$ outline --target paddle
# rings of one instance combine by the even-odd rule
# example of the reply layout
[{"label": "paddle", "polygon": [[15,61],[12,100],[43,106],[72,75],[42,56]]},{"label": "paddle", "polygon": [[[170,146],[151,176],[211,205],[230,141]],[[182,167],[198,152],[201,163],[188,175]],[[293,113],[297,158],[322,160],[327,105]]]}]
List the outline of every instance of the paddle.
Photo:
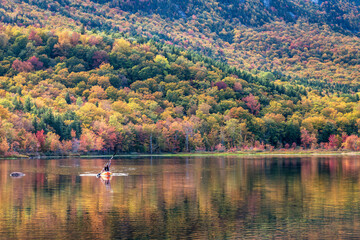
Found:
[{"label": "paddle", "polygon": [[[106,164],[109,168],[111,164],[111,161],[116,154],[116,150],[114,153],[108,162],[108,164],[107,162],[104,166],[105,168]],[[100,177],[102,172],[104,172],[104,167],[101,172],[99,173],[98,173],[96,177],[99,178]]]}]

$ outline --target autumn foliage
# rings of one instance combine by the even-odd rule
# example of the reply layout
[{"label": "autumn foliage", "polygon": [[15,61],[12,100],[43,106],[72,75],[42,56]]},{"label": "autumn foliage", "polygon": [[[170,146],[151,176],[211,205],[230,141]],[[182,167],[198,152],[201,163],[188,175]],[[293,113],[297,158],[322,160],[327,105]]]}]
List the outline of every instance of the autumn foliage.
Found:
[{"label": "autumn foliage", "polygon": [[[360,106],[358,93],[345,90],[334,93],[332,86],[324,85],[322,91],[315,90],[297,82],[284,81],[284,77],[268,72],[251,73],[193,52],[146,38],[128,37],[113,33],[51,29],[2,25],[0,31],[0,155],[7,155],[15,153],[32,154],[109,153],[116,149],[121,152],[159,153],[165,152],[222,151],[255,150],[262,151],[277,149],[308,149],[321,148],[335,150],[341,149],[358,150],[358,134],[360,127]],[[300,48],[298,43],[293,49]]]}]

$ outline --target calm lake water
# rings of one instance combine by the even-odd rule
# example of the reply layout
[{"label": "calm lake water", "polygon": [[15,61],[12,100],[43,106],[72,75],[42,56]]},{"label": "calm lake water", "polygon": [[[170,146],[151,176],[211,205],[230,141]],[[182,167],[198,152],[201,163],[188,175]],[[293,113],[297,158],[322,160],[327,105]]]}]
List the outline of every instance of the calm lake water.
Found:
[{"label": "calm lake water", "polygon": [[[121,176],[115,176],[108,182],[98,179],[94,176],[108,159],[14,160],[0,160],[0,239],[239,239],[267,239],[271,238],[302,239],[341,239],[358,238],[360,234],[360,157],[334,157],[209,157],[179,158],[119,158],[113,160],[111,170]],[[13,178],[8,174],[18,170],[27,174],[21,178]]]}]

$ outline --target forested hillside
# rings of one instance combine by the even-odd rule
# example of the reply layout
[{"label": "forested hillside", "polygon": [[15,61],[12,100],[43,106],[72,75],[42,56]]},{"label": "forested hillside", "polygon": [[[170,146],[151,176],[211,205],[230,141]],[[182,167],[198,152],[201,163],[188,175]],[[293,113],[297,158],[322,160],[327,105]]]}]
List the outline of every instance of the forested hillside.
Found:
[{"label": "forested hillside", "polygon": [[360,18],[359,5],[349,0],[314,1],[294,0],[279,0],[205,1],[201,0],[187,1],[105,1],[79,1],[69,0],[55,1],[51,0],[33,1],[16,1],[2,0],[3,4],[0,8],[0,16],[4,23],[14,23],[27,26],[47,26],[66,27],[76,29],[84,26],[89,29],[120,32],[129,36],[142,36],[197,52],[239,68],[250,71],[268,71],[277,72],[306,82],[310,81],[316,84],[324,82],[345,84],[354,87],[358,87],[360,79],[359,41],[358,34]]},{"label": "forested hillside", "polygon": [[[238,4],[210,1],[159,1],[127,3],[116,1],[95,3],[90,1],[2,1],[0,12],[2,23],[0,27],[0,155],[31,154],[107,153],[117,148],[122,152],[141,152],[146,153],[202,151],[271,150],[275,148],[310,148],[359,150],[360,108],[358,91],[360,73],[359,38],[354,34],[358,25],[354,24],[345,27],[345,21],[358,23],[357,6],[348,2],[340,4],[347,19],[333,24],[320,24],[305,15],[313,16],[310,10],[323,11],[327,3],[312,3],[292,0],[285,3],[308,12],[292,20],[270,12],[276,1],[267,6],[264,2],[245,1]],[[164,6],[178,9],[170,12]],[[242,8],[255,14],[242,13]]]}]

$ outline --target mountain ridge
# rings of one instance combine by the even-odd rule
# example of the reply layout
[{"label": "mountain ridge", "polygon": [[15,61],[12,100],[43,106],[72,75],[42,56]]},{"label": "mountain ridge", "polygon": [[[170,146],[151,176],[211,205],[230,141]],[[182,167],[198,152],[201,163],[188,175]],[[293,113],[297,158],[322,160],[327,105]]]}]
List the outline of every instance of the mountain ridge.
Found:
[{"label": "mountain ridge", "polygon": [[[29,17],[19,16],[12,20],[8,17],[8,22],[16,22],[24,24],[46,26],[71,27],[84,25],[90,29],[101,29],[107,31],[118,31],[130,36],[142,36],[198,52],[228,63],[233,66],[248,70],[277,71],[284,74],[318,81],[333,82],[354,86],[358,86],[360,73],[359,56],[356,49],[359,45],[359,38],[351,35],[344,35],[333,30],[331,26],[315,24],[300,18],[294,22],[287,23],[280,20],[269,22],[257,27],[252,27],[229,23],[215,11],[205,11],[184,19],[169,21],[156,14],[141,15],[140,13],[133,14],[116,8],[110,8],[108,3],[94,6],[92,2],[82,1],[78,3],[74,1],[44,1],[43,7],[54,11],[40,11],[37,5],[42,5],[41,3],[30,1],[20,4],[12,4],[8,1],[8,8],[12,10],[15,17],[16,9],[31,8],[25,12],[32,13]],[[316,41],[315,49],[309,49],[309,41]],[[271,49],[273,39],[275,39],[275,50]],[[214,7],[215,2],[211,1],[208,8]],[[340,52],[339,56],[333,53],[335,48]],[[295,41],[301,44],[289,46]],[[252,50],[254,45],[258,45],[256,51]],[[328,42],[335,42],[330,46]],[[323,38],[312,39],[318,36]],[[338,70],[334,72],[335,65]],[[284,45],[287,41],[290,45]],[[298,55],[298,59],[292,57]]]}]

